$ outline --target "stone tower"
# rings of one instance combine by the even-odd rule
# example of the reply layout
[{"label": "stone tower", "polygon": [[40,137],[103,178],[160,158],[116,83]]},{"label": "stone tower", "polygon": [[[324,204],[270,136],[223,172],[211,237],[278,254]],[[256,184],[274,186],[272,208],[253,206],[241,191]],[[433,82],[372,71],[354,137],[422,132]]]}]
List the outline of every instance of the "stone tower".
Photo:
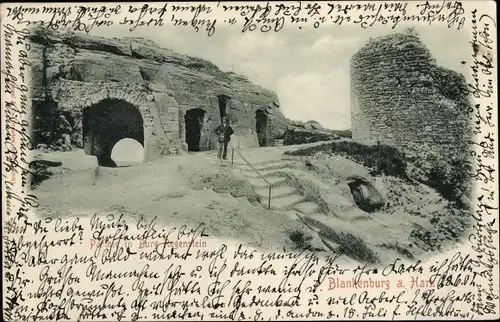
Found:
[{"label": "stone tower", "polygon": [[352,57],[350,66],[352,135],[354,140],[370,144],[378,142],[394,146],[407,153],[418,153],[430,150],[451,155],[465,152],[467,143],[471,135],[469,121],[467,117],[467,110],[470,105],[465,78],[461,74],[437,66],[429,51],[414,32],[393,34],[372,39]]}]

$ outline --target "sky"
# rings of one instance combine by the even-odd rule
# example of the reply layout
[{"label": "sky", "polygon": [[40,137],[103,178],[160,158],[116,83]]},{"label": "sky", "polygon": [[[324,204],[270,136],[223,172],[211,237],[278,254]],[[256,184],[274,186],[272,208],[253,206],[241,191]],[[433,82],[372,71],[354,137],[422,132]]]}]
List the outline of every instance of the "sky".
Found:
[{"label": "sky", "polygon": [[[153,28],[137,29],[132,33],[125,29],[95,29],[92,34],[105,37],[142,37],[151,39],[162,47],[168,48],[180,53],[209,60],[224,71],[232,71],[246,76],[253,82],[276,92],[279,98],[281,111],[289,119],[302,121],[317,120],[326,128],[341,130],[350,129],[350,96],[349,63],[351,56],[365,44],[370,37],[375,37],[395,32],[390,29],[373,28],[364,30],[352,27],[322,26],[317,29],[284,29],[278,33],[241,33],[240,28],[218,27],[215,34],[209,38],[203,31],[197,33],[189,27],[157,29]],[[421,40],[429,49],[439,65],[466,74],[468,67],[461,64],[470,54],[467,33],[446,28],[415,27]]]}]

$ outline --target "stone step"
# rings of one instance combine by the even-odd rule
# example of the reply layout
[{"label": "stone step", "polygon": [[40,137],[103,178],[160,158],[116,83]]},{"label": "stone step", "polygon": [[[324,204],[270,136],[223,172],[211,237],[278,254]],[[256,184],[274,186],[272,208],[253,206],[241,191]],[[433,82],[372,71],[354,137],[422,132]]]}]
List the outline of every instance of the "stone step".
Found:
[{"label": "stone step", "polygon": [[219,202],[228,202],[235,203],[236,201],[233,196],[229,194],[231,193],[218,193],[212,189],[207,189],[203,191],[205,191],[209,193],[212,197],[215,200]]},{"label": "stone step", "polygon": [[[260,178],[247,178],[248,182],[253,186],[257,188],[269,187],[268,186],[268,185],[263,179],[259,177]],[[267,182],[268,182],[272,185],[278,184],[283,182],[286,181],[286,177],[276,176],[268,176],[270,177],[266,177]]]},{"label": "stone step", "polygon": [[247,197],[243,196],[239,197],[235,197],[230,193],[226,192],[222,193],[217,193],[211,189],[210,188],[211,193],[212,191],[215,197],[216,195],[219,200],[223,199],[225,201],[240,204],[252,205],[250,202]]},{"label": "stone step", "polygon": [[[297,191],[294,187],[288,186],[276,186],[271,189],[271,199],[275,198],[285,196],[293,193]],[[259,189],[255,189],[256,194],[257,194],[263,198],[268,198],[269,193],[269,189],[267,188],[257,188]]]},{"label": "stone step", "polygon": [[310,202],[303,202],[298,204],[294,206],[294,209],[301,213],[308,214],[315,212],[316,212],[319,210],[319,206],[317,203],[308,201]]},{"label": "stone step", "polygon": [[[271,209],[279,210],[283,209],[287,209],[291,207],[297,203],[300,202],[304,200],[304,196],[297,194],[294,194],[290,195],[278,198],[271,198]],[[266,198],[263,200],[261,200],[261,202],[266,208],[268,204],[268,199]]]}]

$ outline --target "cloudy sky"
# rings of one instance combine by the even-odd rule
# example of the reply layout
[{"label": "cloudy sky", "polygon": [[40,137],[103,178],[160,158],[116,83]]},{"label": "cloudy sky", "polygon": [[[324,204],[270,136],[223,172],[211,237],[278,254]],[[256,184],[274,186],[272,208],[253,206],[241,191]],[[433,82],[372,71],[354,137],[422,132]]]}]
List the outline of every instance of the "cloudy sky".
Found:
[{"label": "cloudy sky", "polygon": [[[390,29],[364,29],[349,27],[321,27],[317,29],[284,29],[278,33],[241,33],[239,27],[233,28],[219,26],[213,36],[209,37],[203,32],[196,33],[190,28],[151,28],[139,29],[131,33],[126,29],[97,29],[91,34],[107,37],[135,36],[149,38],[162,46],[181,53],[209,60],[225,71],[231,71],[246,75],[253,82],[277,92],[283,113],[290,119],[299,120],[317,120],[326,127],[333,129],[350,129],[349,59],[352,55],[365,44],[369,38],[395,32]],[[470,53],[467,33],[445,28],[433,27],[416,28],[420,38],[428,47],[440,65],[467,74],[467,68],[460,64]]]}]

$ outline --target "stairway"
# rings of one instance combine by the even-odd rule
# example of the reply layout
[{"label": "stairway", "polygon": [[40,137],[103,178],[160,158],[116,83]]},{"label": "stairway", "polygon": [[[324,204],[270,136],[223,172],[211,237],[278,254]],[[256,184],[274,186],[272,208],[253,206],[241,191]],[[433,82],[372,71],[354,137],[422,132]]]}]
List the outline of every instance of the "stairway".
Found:
[{"label": "stairway", "polygon": [[[323,243],[325,250],[335,251],[339,249],[339,245],[321,234],[321,229],[313,226],[303,218],[320,212],[320,206],[315,202],[306,200],[305,196],[293,186],[287,182],[287,178],[279,173],[293,170],[292,166],[289,162],[282,160],[257,160],[251,156],[245,157],[252,165],[254,169],[247,164],[236,152],[235,154],[233,167],[233,171],[237,171],[246,178],[253,188],[254,192],[258,195],[259,200],[263,207],[267,208],[269,204],[269,185],[261,178],[263,177],[272,185],[271,192],[271,210],[280,212],[290,217],[291,219],[300,221],[311,233],[317,239]],[[355,267],[362,264],[344,255],[339,258],[339,263],[343,263]]]},{"label": "stairway", "polygon": [[228,192],[224,193],[218,193],[216,192],[212,189],[208,189],[205,191],[207,191],[212,195],[214,200],[222,200],[222,199],[226,202],[231,202],[235,204],[249,206],[253,206],[249,200],[244,196],[239,197],[235,197],[229,193]]}]

